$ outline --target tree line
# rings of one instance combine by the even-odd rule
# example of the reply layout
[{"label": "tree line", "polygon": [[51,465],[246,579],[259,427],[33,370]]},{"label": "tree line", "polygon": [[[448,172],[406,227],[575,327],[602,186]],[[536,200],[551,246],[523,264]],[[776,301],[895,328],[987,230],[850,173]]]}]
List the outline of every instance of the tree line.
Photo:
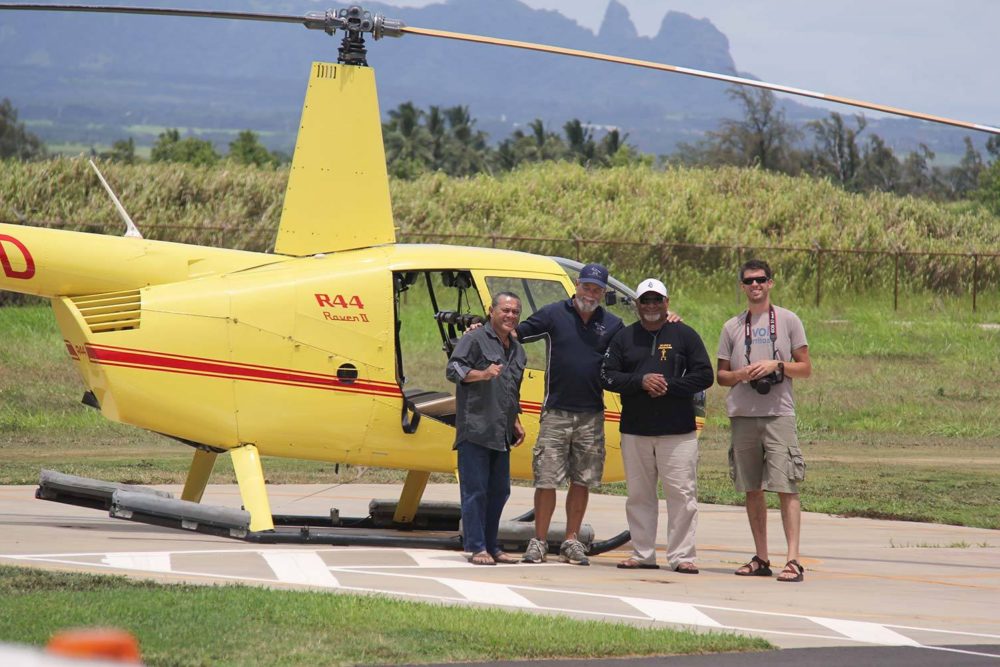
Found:
[{"label": "tree line", "polygon": [[[678,165],[702,167],[737,166],[827,179],[850,192],[883,192],[927,198],[938,201],[976,200],[1000,216],[1000,137],[991,137],[986,144],[987,156],[983,157],[966,136],[965,153],[957,165],[950,167],[934,165],[935,154],[925,145],[900,158],[877,133],[870,132],[864,115],[845,116],[836,112],[801,127],[787,121],[771,91],[735,87],[728,92],[742,107],[742,118],[724,120],[719,128],[693,144],[680,144],[674,154],[657,157],[643,153],[627,142],[628,136],[613,128],[598,136],[594,128],[576,118],[566,122],[558,133],[538,118],[493,146],[487,134],[478,128],[467,106],[420,108],[408,101],[391,110],[382,126],[388,172],[396,178],[412,179],[433,171],[460,177],[511,171],[524,164],[547,161],[566,161],[593,168],[641,164],[652,166]],[[181,137],[179,129],[168,129],[159,135],[150,153],[151,162],[181,162],[208,166],[224,161],[273,168],[290,162],[290,155],[267,149],[253,130],[241,131],[222,156],[211,141],[191,136]],[[0,159],[32,160],[47,157],[44,143],[21,124],[9,99],[0,102]],[[139,161],[132,137],[114,142],[110,150],[93,154],[107,160],[129,163]]]},{"label": "tree line", "polygon": [[733,87],[728,93],[743,109],[742,119],[722,121],[719,130],[708,132],[702,140],[692,144],[681,144],[676,153],[668,158],[673,163],[694,166],[716,166],[727,165],[758,168],[791,175],[805,174],[829,180],[850,192],[885,192],[929,198],[940,202],[973,198],[982,200],[1000,215],[1000,137],[994,136],[987,141],[985,159],[974,146],[969,136],[965,138],[965,152],[958,164],[949,168],[934,165],[935,154],[925,145],[900,158],[879,135],[867,131],[867,119],[861,113],[850,117],[832,111],[827,118],[811,121],[801,128],[787,121],[771,91]]}]

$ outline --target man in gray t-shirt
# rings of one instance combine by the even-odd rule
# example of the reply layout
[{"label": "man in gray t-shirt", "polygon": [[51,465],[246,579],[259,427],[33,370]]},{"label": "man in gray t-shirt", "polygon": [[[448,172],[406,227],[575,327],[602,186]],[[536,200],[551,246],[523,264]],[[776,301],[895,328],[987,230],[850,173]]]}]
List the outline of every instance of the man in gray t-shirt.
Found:
[{"label": "man in gray t-shirt", "polygon": [[803,324],[793,312],[771,304],[769,295],[773,284],[771,268],[762,260],[749,260],[740,269],[740,284],[749,301],[747,310],[726,322],[720,335],[717,380],[719,385],[731,387],[727,400],[727,410],[731,423],[730,471],[736,490],[746,494],[746,509],[756,549],[754,557],[734,573],[741,576],[771,576],[767,542],[767,509],[765,491],[777,492],[779,496],[782,521],[787,543],[787,563],[777,579],[783,582],[802,582],[804,569],[798,561],[801,508],[797,484],[804,478],[805,466],[797,440],[793,393],[793,378],[807,378],[812,372]]}]

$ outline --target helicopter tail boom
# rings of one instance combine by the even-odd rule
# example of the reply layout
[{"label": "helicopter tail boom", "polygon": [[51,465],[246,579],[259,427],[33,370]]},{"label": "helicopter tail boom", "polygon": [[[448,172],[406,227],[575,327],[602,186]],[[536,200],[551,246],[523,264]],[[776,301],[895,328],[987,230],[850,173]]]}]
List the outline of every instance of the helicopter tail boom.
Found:
[{"label": "helicopter tail boom", "polygon": [[120,237],[0,223],[0,289],[49,298],[68,297],[128,290],[229,272],[286,260],[286,258],[257,253],[147,240],[133,237]]}]

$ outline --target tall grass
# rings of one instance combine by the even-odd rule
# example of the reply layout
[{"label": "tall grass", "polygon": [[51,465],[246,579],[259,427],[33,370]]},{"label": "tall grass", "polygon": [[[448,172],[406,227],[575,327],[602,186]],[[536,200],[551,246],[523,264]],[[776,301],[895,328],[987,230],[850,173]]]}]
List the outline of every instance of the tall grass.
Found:
[{"label": "tall grass", "polygon": [[[642,165],[592,171],[566,163],[544,163],[494,177],[453,178],[437,173],[412,181],[392,180],[393,209],[400,234],[407,236],[447,234],[547,237],[558,240],[531,244],[534,252],[574,256],[582,244],[595,258],[609,260],[636,274],[667,262],[729,265],[729,256],[693,249],[683,257],[669,257],[659,249],[622,249],[614,243],[719,245],[758,248],[780,246],[806,249],[780,258],[787,277],[809,278],[814,267],[808,251],[814,248],[875,250],[885,252],[1000,252],[1000,219],[972,203],[944,204],[886,194],[851,195],[826,181],[737,168],[709,169],[671,168],[660,171]],[[152,238],[265,250],[277,229],[288,171],[224,164],[214,167],[194,167],[182,164],[107,164],[100,166],[130,212]],[[61,158],[37,163],[0,162],[0,219],[68,223],[84,227],[117,229],[120,221],[85,160]],[[940,259],[917,280],[931,286],[953,286],[962,280],[955,263]],[[994,281],[1000,270],[996,262],[985,262],[981,278]],[[860,260],[856,279],[866,280],[868,260]],[[907,259],[904,274],[917,265]]]}]

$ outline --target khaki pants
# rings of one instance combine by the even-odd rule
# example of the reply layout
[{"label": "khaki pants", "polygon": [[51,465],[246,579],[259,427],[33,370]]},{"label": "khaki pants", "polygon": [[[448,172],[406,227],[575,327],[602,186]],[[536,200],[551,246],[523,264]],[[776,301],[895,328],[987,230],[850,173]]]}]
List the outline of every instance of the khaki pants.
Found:
[{"label": "khaki pants", "polygon": [[626,511],[633,547],[633,557],[643,563],[652,564],[656,562],[656,540],[659,510],[656,481],[662,481],[668,514],[667,541],[667,565],[672,569],[684,562],[696,562],[695,536],[697,525],[697,472],[698,448],[696,431],[687,434],[658,436],[621,435],[621,447],[628,488]]}]

